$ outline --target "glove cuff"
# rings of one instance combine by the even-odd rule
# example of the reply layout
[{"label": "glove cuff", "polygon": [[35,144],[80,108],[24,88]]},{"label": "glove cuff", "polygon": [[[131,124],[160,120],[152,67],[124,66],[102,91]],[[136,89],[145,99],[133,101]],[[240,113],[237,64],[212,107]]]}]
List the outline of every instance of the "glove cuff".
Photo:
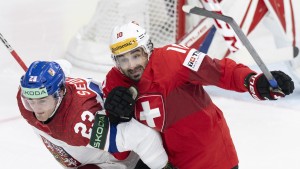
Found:
[{"label": "glove cuff", "polygon": [[244,85],[248,88],[248,91],[253,98],[257,100],[267,100],[261,96],[256,86],[257,86],[257,80],[263,75],[261,74],[250,74],[245,78],[245,82],[247,82],[249,83]]}]

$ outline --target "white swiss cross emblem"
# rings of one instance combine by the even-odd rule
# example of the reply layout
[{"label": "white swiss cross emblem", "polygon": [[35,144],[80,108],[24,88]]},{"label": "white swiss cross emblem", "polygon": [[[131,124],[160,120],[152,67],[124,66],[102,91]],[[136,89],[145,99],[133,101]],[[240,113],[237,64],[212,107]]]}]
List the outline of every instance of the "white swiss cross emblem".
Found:
[{"label": "white swiss cross emblem", "polygon": [[164,124],[165,116],[165,112],[164,107],[163,100],[161,95],[144,95],[140,97],[139,97],[136,102],[136,118],[142,123],[157,130],[162,131]]},{"label": "white swiss cross emblem", "polygon": [[150,105],[148,101],[144,102],[141,102],[143,111],[140,112],[140,120],[146,120],[147,124],[151,127],[156,127],[154,122],[154,118],[162,116],[161,115],[159,109],[159,108],[150,109]]}]

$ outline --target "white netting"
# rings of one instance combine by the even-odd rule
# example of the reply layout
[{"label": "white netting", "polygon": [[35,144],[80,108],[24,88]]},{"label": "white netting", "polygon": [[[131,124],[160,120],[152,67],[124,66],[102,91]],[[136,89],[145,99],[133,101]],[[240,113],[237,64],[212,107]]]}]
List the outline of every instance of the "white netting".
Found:
[{"label": "white netting", "polygon": [[178,11],[177,10],[177,0],[101,0],[98,3],[97,8],[94,15],[88,24],[81,29],[71,41],[66,54],[66,58],[73,64],[82,67],[94,70],[106,71],[113,65],[110,57],[109,44],[109,40],[112,29],[117,25],[123,24],[133,20],[136,21],[147,30],[150,35],[155,47],[162,46],[176,41],[176,35],[178,27],[177,22]]}]

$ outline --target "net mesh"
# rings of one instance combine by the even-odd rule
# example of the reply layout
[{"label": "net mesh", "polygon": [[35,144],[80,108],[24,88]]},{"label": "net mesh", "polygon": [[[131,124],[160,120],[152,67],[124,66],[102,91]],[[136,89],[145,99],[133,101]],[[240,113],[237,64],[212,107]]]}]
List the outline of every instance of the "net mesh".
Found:
[{"label": "net mesh", "polygon": [[102,70],[106,71],[113,64],[110,57],[109,44],[111,31],[115,26],[133,21],[138,22],[141,26],[145,28],[150,35],[155,47],[159,47],[168,44],[176,42],[176,34],[179,28],[177,20],[178,22],[177,0],[125,0],[127,1],[119,0],[99,0],[95,13],[87,25],[84,26],[71,41],[67,50],[66,57],[72,64],[94,70]]}]

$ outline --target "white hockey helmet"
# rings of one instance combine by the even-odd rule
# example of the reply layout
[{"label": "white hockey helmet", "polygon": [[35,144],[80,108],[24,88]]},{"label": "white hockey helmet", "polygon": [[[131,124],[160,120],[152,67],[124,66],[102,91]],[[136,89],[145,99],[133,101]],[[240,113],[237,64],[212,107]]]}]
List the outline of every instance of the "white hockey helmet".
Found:
[{"label": "white hockey helmet", "polygon": [[150,36],[147,34],[145,29],[138,25],[136,22],[133,21],[126,24],[120,26],[116,26],[113,30],[111,35],[110,44],[110,49],[112,54],[112,58],[116,65],[116,56],[123,54],[139,47],[142,47],[147,54],[149,59],[153,49],[153,44],[150,39]]}]

